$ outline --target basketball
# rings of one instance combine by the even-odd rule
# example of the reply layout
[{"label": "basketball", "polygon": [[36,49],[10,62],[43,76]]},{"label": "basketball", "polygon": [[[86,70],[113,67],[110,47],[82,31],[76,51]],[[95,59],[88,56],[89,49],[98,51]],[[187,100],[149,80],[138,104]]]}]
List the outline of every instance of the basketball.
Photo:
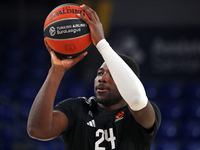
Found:
[{"label": "basketball", "polygon": [[78,13],[88,18],[87,14],[80,7],[80,5],[75,4],[71,3],[67,3],[62,5],[58,6],[50,12],[45,21],[44,26],[44,38],[46,45],[47,46],[55,52],[57,56],[61,59],[68,58],[73,58],[88,50],[92,44],[89,27],[85,22],[77,17]]}]

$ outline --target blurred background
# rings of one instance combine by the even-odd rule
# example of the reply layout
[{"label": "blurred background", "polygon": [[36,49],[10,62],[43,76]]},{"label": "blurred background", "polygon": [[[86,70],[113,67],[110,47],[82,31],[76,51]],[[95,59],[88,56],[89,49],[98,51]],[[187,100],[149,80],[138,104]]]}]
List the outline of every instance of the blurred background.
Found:
[{"label": "blurred background", "polygon": [[[50,57],[43,43],[43,27],[45,19],[52,9],[61,4],[68,3],[86,4],[96,10],[101,20],[104,27],[106,38],[109,42],[115,51],[126,54],[134,58],[141,68],[141,80],[143,83],[149,99],[157,103],[162,112],[162,123],[152,147],[152,150],[200,150],[200,0],[194,0],[115,0],[111,1],[101,0],[77,0],[71,1],[65,0],[36,0],[32,1],[20,0],[8,0],[0,2],[0,109],[0,150],[63,150],[63,144],[59,137],[53,140],[46,142],[42,142],[32,139],[27,135],[26,128],[27,119],[31,105],[36,95],[43,83],[50,67]],[[93,45],[84,60],[68,71],[62,81],[57,94],[55,104],[64,99],[70,97],[84,96],[89,97],[93,94],[93,82],[97,68],[102,64],[102,58]]]}]

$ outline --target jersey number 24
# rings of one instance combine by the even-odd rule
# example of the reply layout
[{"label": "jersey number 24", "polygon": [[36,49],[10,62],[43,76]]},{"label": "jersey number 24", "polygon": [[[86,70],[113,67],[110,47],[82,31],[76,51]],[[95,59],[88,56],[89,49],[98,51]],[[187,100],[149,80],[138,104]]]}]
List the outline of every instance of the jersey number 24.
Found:
[{"label": "jersey number 24", "polygon": [[[115,137],[113,132],[113,128],[109,128],[109,130],[98,129],[96,132],[96,137],[100,137],[100,138],[99,140],[95,142],[95,150],[106,150],[106,148],[104,147],[100,147],[100,145],[105,139],[106,141],[111,143],[111,148],[114,149],[115,149],[115,143],[116,137]],[[109,131],[109,136],[111,137],[108,137],[108,133]]]}]

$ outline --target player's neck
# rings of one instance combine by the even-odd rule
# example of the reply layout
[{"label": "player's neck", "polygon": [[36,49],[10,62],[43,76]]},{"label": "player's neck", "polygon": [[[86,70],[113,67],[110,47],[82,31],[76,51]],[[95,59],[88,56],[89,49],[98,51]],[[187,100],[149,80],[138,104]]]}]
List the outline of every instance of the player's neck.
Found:
[{"label": "player's neck", "polygon": [[99,103],[98,104],[100,107],[109,111],[115,110],[123,107],[127,105],[127,103],[123,100],[122,100],[117,103],[113,105],[107,106],[104,105]]}]

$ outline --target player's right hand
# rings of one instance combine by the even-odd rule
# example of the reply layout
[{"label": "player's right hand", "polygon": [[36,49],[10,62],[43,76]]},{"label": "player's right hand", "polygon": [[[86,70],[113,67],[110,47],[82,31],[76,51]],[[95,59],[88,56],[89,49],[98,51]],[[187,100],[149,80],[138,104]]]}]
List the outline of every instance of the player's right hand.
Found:
[{"label": "player's right hand", "polygon": [[58,70],[65,72],[75,65],[76,64],[81,60],[87,55],[87,52],[85,52],[81,54],[75,58],[71,58],[63,59],[62,60],[57,57],[53,50],[51,50],[51,49],[46,42],[45,40],[44,42],[45,44],[47,49],[49,52],[51,56],[51,60],[52,68],[56,69],[60,69]]}]

